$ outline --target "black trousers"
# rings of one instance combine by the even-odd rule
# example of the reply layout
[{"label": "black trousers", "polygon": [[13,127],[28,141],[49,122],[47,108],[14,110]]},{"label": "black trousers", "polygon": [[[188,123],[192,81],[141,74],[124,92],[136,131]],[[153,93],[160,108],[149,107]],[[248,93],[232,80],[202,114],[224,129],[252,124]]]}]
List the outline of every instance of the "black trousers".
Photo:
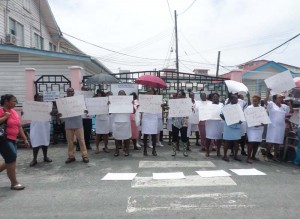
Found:
[{"label": "black trousers", "polygon": [[90,147],[90,141],[92,130],[92,119],[86,118],[81,120],[83,120],[83,122],[84,136],[86,147]]},{"label": "black trousers", "polygon": [[181,139],[183,143],[187,143],[188,139],[187,136],[187,127],[178,128],[173,125],[172,126],[172,142],[177,142],[178,140],[179,131],[181,135]]}]

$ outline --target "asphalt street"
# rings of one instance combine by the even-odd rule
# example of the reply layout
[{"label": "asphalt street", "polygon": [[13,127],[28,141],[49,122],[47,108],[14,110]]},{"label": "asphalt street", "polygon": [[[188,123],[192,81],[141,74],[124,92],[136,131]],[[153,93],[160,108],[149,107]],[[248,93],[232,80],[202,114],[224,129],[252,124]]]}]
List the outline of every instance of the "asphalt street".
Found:
[{"label": "asphalt street", "polygon": [[[251,165],[246,163],[244,157],[242,162],[233,161],[225,162],[216,156],[215,152],[211,152],[211,157],[207,158],[199,151],[199,147],[193,146],[189,156],[185,158],[180,151],[175,158],[171,156],[171,147],[167,145],[157,148],[158,157],[150,156],[144,157],[141,151],[130,150],[130,156],[126,157],[121,153],[119,157],[114,157],[114,145],[111,140],[109,144],[110,153],[95,154],[95,145],[92,144],[93,150],[88,150],[90,161],[87,165],[81,161],[80,152],[76,153],[76,162],[68,164],[64,162],[67,157],[67,144],[50,145],[48,153],[53,162],[44,164],[41,151],[40,152],[37,165],[33,167],[28,167],[33,155],[31,149],[18,149],[17,172],[18,180],[27,187],[22,191],[10,191],[10,184],[5,172],[0,173],[0,219],[25,218],[142,218],[236,218],[299,218],[300,196],[300,168],[290,163],[280,162],[281,163],[258,161]],[[112,181],[106,181],[100,180],[108,173],[138,173],[133,180],[125,181],[116,180]],[[152,180],[152,173],[168,173],[170,172],[183,172],[185,179],[165,180]],[[195,171],[202,170],[223,170],[232,175],[229,177],[202,178]],[[255,168],[267,175],[247,176],[240,176],[230,171],[230,169],[248,169]],[[262,160],[261,153],[257,156]]]}]

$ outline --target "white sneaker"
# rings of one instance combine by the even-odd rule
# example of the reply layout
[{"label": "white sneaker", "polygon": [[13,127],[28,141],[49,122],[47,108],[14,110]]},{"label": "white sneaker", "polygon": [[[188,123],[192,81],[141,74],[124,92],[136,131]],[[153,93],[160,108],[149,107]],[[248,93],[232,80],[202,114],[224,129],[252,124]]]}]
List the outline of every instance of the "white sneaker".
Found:
[{"label": "white sneaker", "polygon": [[159,140],[157,143],[157,146],[164,147],[164,146]]},{"label": "white sneaker", "polygon": [[143,147],[137,142],[136,146],[139,148]]},{"label": "white sneaker", "polygon": [[153,147],[151,143],[150,145],[147,146],[152,149]]}]

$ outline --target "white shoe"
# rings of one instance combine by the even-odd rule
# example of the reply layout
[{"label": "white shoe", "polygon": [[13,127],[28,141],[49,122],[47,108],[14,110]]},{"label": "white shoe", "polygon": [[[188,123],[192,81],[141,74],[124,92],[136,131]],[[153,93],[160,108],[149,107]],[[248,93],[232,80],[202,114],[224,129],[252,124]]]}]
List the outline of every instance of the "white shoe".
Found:
[{"label": "white shoe", "polygon": [[157,143],[157,146],[164,147],[164,146],[159,140]]},{"label": "white shoe", "polygon": [[150,145],[147,146],[152,149],[153,147],[151,143]]},{"label": "white shoe", "polygon": [[136,146],[139,148],[143,147],[137,142]]}]

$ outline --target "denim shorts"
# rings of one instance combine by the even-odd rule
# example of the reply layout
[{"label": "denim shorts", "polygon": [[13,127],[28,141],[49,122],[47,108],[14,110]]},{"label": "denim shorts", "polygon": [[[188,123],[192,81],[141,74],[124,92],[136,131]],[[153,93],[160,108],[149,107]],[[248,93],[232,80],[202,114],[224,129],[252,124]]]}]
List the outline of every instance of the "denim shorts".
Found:
[{"label": "denim shorts", "polygon": [[14,140],[7,139],[7,141],[5,142],[0,142],[0,153],[5,161],[6,164],[12,163],[16,161],[17,157],[17,150],[16,141]]}]

